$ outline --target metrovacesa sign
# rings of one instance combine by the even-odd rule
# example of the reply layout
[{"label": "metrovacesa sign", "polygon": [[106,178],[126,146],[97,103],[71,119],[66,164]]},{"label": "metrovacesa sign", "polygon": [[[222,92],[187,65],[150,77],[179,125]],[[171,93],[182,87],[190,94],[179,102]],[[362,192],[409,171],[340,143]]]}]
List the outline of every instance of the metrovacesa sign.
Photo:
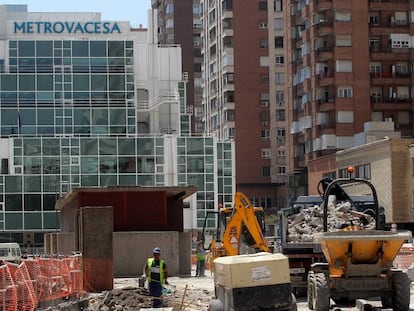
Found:
[{"label": "metrovacesa sign", "polygon": [[14,23],[14,33],[41,34],[59,34],[63,33],[76,34],[103,34],[122,33],[117,23],[105,22],[60,22],[34,21],[14,22]]}]

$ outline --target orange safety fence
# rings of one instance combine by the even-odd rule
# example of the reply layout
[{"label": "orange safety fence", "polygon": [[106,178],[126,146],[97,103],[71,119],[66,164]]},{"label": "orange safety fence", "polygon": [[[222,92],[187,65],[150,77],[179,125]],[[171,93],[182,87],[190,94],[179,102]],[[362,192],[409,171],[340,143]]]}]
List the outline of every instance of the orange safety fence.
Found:
[{"label": "orange safety fence", "polygon": [[81,256],[74,256],[66,258],[46,258],[24,259],[19,264],[8,262],[0,266],[0,311],[33,311],[37,307],[38,303],[71,296],[78,297],[83,293],[83,287],[81,269]]},{"label": "orange safety fence", "polygon": [[394,260],[394,266],[400,269],[408,269],[414,262],[414,245],[411,243],[404,243],[400,249],[397,255]]}]

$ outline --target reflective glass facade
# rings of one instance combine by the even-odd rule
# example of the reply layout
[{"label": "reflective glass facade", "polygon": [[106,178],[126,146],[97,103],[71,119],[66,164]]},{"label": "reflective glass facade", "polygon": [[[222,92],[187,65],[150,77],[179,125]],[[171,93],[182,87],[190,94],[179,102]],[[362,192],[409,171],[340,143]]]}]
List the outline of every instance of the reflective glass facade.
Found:
[{"label": "reflective glass facade", "polygon": [[122,135],[136,133],[136,120],[134,98],[134,72],[133,41],[67,41],[63,40],[45,41],[40,40],[28,41],[13,41],[8,42],[9,63],[8,67],[3,67],[0,76],[0,93],[1,135],[19,135],[42,136],[67,135]]}]

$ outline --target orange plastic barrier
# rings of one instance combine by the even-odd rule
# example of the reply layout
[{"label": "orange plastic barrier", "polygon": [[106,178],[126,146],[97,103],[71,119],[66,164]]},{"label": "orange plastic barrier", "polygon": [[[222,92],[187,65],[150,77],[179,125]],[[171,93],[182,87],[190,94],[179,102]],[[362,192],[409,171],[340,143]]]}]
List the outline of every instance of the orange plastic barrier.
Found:
[{"label": "orange plastic barrier", "polygon": [[0,268],[0,306],[2,306],[2,311],[13,311],[17,310],[17,294],[16,287],[14,284],[9,267],[6,265],[2,265]]},{"label": "orange plastic barrier", "polygon": [[47,301],[67,297],[73,295],[77,297],[83,292],[82,283],[82,275],[80,267],[80,256],[59,259],[57,258],[47,258],[25,259],[19,264],[6,262],[5,264],[0,266],[0,311],[34,311],[39,302]]},{"label": "orange plastic barrier", "polygon": [[414,262],[414,245],[411,243],[406,243],[404,244],[403,244],[399,252],[394,260],[394,266],[401,269],[406,269],[410,267]]}]

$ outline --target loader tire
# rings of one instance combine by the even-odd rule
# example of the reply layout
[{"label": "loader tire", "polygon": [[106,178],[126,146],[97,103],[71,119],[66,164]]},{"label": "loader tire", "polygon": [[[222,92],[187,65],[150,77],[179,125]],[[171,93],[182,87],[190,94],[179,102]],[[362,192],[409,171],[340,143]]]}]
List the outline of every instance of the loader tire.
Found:
[{"label": "loader tire", "polygon": [[314,276],[315,286],[313,300],[313,310],[318,311],[329,311],[330,307],[330,291],[327,277],[325,273],[315,273]]},{"label": "loader tire", "polygon": [[310,271],[308,272],[307,281],[307,296],[308,308],[311,310],[313,310],[313,301],[315,284],[314,283],[314,271]]},{"label": "loader tire", "polygon": [[220,300],[216,299],[212,299],[210,303],[209,308],[208,310],[211,311],[223,311],[224,309],[223,305]]},{"label": "loader tire", "polygon": [[411,282],[406,273],[400,272],[394,272],[392,276],[392,305],[393,311],[400,311],[409,310],[410,300],[410,286]]}]

